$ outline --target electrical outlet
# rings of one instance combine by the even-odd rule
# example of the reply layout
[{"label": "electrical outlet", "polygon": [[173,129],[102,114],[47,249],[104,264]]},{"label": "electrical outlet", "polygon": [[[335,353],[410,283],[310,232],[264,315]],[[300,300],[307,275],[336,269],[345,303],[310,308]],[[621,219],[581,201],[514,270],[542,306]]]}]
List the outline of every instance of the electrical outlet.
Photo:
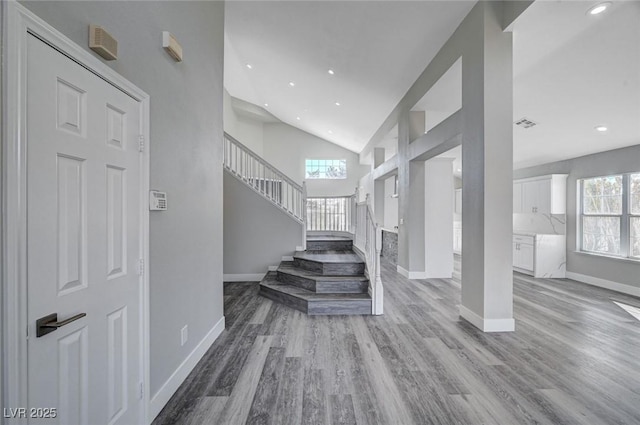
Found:
[{"label": "electrical outlet", "polygon": [[186,343],[188,339],[188,325],[185,325],[181,330],[181,346],[184,346]]}]

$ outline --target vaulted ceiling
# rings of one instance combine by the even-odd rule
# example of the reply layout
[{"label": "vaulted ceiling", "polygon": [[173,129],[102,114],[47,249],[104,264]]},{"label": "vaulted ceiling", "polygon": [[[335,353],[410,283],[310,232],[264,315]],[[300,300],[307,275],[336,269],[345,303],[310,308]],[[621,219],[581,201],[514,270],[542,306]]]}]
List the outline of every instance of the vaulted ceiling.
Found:
[{"label": "vaulted ceiling", "polygon": [[225,86],[232,96],[263,107],[281,120],[358,153],[466,15],[475,2],[462,1],[259,1],[230,1],[225,6]]},{"label": "vaulted ceiling", "polygon": [[[231,1],[226,7],[225,86],[232,96],[263,107],[281,120],[353,151],[359,152],[475,3],[459,1],[395,1],[259,2]],[[514,164],[516,168],[554,161],[640,143],[640,1],[615,1],[606,12],[592,17],[586,11],[596,3],[581,1],[536,1],[514,24],[514,120],[525,117],[538,124],[530,129],[514,127]],[[414,109],[427,110],[427,128],[458,108],[460,103],[459,68],[459,63]],[[606,133],[595,130],[596,126],[607,126]]]}]

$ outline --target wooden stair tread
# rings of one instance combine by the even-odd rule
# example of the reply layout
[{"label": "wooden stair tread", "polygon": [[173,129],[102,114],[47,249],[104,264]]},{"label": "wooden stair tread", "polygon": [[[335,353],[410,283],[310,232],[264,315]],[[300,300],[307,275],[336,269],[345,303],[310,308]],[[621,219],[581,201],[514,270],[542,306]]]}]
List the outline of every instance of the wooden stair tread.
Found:
[{"label": "wooden stair tread", "polygon": [[296,251],[293,257],[295,259],[310,261],[321,263],[342,264],[340,263],[353,264],[364,264],[364,262],[357,254],[352,251],[332,251]]},{"label": "wooden stair tread", "polygon": [[369,280],[365,275],[359,275],[354,276],[350,275],[323,275],[319,273],[298,268],[294,266],[284,266],[281,264],[277,271],[280,272],[317,281],[332,282],[338,282],[346,280],[353,281],[360,281],[364,282]]}]

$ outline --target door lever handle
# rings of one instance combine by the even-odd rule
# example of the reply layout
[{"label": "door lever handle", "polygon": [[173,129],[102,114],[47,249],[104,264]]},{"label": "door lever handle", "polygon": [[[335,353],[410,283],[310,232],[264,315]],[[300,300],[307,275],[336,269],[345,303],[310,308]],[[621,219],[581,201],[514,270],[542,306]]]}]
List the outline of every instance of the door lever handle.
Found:
[{"label": "door lever handle", "polygon": [[53,332],[59,328],[82,318],[86,316],[86,313],[81,313],[59,322],[58,321],[57,312],[52,314],[48,315],[41,318],[36,321],[36,337],[40,337],[52,332]]}]

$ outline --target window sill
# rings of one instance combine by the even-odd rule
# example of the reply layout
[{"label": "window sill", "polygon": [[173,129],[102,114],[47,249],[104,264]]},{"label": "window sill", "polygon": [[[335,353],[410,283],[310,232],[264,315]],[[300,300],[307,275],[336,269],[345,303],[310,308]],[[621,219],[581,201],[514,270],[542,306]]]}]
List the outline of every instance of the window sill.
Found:
[{"label": "window sill", "polygon": [[583,251],[573,251],[573,253],[581,255],[601,258],[630,263],[639,264],[640,264],[640,259],[631,258],[627,257],[620,257],[608,255],[589,252]]}]

